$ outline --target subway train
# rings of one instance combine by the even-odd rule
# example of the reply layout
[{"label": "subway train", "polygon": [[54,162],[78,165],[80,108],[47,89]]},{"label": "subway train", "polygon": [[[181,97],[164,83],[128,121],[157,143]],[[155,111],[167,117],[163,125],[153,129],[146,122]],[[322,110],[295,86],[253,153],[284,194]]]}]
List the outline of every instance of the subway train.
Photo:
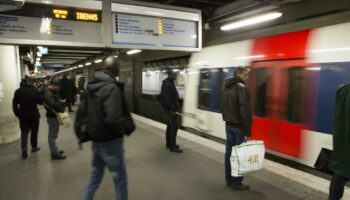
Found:
[{"label": "subway train", "polygon": [[185,116],[182,121],[182,126],[193,128],[199,131],[222,139],[226,139],[225,126],[220,111],[220,101],[221,91],[224,81],[233,75],[236,66],[247,66],[250,70],[248,86],[250,91],[254,119],[251,138],[255,140],[263,140],[269,153],[309,166],[313,167],[322,148],[332,149],[332,123],[335,104],[336,91],[345,84],[350,83],[350,23],[344,23],[320,28],[287,33],[203,48],[202,52],[191,54],[185,90],[185,95],[183,111]]}]

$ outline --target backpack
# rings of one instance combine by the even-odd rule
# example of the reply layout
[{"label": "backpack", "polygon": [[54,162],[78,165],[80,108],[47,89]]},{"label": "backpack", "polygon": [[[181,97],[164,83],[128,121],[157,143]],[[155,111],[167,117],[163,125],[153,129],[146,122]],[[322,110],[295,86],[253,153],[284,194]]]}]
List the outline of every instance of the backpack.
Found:
[{"label": "backpack", "polygon": [[76,115],[74,126],[75,134],[79,141],[78,144],[80,145],[91,140],[91,138],[88,133],[88,118],[89,114],[88,103],[88,99],[87,94],[82,100]]}]

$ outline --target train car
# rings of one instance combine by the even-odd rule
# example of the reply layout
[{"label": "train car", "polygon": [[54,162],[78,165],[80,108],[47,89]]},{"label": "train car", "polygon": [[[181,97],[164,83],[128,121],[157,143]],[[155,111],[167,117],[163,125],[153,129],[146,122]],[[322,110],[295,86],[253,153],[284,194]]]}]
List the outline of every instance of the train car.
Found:
[{"label": "train car", "polygon": [[246,66],[250,68],[249,88],[252,101],[252,108],[254,115],[254,121],[252,129],[252,139],[263,140],[268,151],[273,154],[313,167],[322,148],[332,149],[332,124],[336,92],[342,85],[350,83],[350,41],[349,37],[350,23],[345,23],[309,30],[305,30],[276,35],[214,46],[204,48],[201,52],[195,53],[191,56],[185,91],[185,99],[183,111],[188,116],[196,116],[192,118],[186,116],[183,120],[182,125],[222,139],[226,139],[225,126],[220,111],[221,88],[225,80],[232,75],[236,66]]}]

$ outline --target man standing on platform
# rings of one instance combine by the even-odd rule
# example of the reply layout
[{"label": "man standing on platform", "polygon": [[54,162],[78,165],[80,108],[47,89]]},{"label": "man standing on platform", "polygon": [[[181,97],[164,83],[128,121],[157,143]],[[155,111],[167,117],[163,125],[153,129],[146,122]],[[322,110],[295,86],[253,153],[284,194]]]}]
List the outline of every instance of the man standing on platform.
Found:
[{"label": "man standing on platform", "polygon": [[14,114],[18,117],[20,122],[21,136],[22,159],[27,159],[28,156],[27,151],[28,135],[31,130],[31,140],[32,152],[36,152],[40,150],[37,140],[38,136],[40,115],[38,109],[37,105],[42,105],[42,99],[40,94],[38,90],[32,85],[32,81],[27,75],[20,84],[20,88],[15,92],[13,100],[13,110]]},{"label": "man standing on platform", "polygon": [[182,153],[183,152],[176,143],[177,132],[179,127],[179,123],[177,114],[175,113],[179,111],[179,96],[174,82],[175,82],[177,78],[177,74],[173,71],[169,71],[168,74],[168,78],[165,79],[162,84],[160,97],[160,101],[166,115],[167,124],[166,135],[166,148],[168,148],[170,152],[178,153]]},{"label": "man standing on platform", "polygon": [[344,188],[347,181],[349,181],[350,175],[350,125],[349,127],[350,119],[350,85],[346,85],[338,90],[336,97],[336,106],[334,123],[333,144],[333,150],[332,159],[330,165],[330,169],[332,169],[334,173],[331,181],[330,190],[329,200],[338,200],[342,199],[344,192]]},{"label": "man standing on platform", "polygon": [[230,159],[233,146],[241,145],[244,142],[245,138],[250,136],[251,129],[251,125],[253,120],[251,110],[250,99],[247,87],[246,86],[246,82],[248,79],[248,70],[244,67],[236,67],[233,77],[225,81],[222,93],[221,112],[222,110],[223,119],[226,123],[226,136],[227,134],[226,142],[225,165],[225,174],[227,186],[231,187],[236,190],[248,190],[250,186],[242,184],[243,177],[231,177],[231,166]]}]

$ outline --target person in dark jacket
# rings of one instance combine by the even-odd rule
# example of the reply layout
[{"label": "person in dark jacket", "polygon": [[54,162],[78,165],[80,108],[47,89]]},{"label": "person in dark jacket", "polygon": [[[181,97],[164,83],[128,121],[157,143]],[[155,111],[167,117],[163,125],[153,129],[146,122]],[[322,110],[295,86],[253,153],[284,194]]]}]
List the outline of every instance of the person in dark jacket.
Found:
[{"label": "person in dark jacket", "polygon": [[128,200],[127,180],[127,176],[124,155],[124,131],[123,120],[124,118],[122,89],[119,82],[117,82],[115,77],[118,75],[119,67],[118,61],[112,55],[104,60],[104,70],[94,73],[92,77],[89,78],[85,97],[88,102],[89,117],[88,118],[88,133],[93,143],[92,146],[93,155],[92,166],[92,170],[88,184],[84,196],[83,200],[92,200],[97,189],[102,180],[105,167],[106,167],[110,170],[114,183],[116,195],[118,200]]},{"label": "person in dark jacket", "polygon": [[333,150],[332,159],[330,165],[330,169],[332,169],[334,173],[331,181],[330,188],[329,200],[338,200],[342,199],[344,192],[344,188],[347,181],[349,181],[350,175],[350,129],[349,125],[350,119],[350,84],[348,84],[339,89],[336,96],[336,106],[334,123],[333,144]]},{"label": "person in dark jacket", "polygon": [[175,113],[179,111],[179,97],[177,89],[174,82],[176,81],[177,77],[177,73],[173,72],[174,71],[169,71],[168,74],[168,78],[165,79],[162,84],[160,98],[161,105],[163,108],[165,112],[167,126],[166,133],[166,148],[168,148],[170,152],[181,153],[183,152],[179,147],[176,142],[177,132],[179,127],[179,123],[177,114]]},{"label": "person in dark jacket", "polygon": [[60,89],[60,96],[64,101],[65,99],[65,103],[69,110],[69,112],[73,112],[72,108],[71,107],[71,101],[72,103],[71,97],[73,92],[71,91],[73,90],[72,85],[72,80],[67,77],[68,76],[63,76],[61,80]]},{"label": "person in dark jacket", "polygon": [[36,152],[40,150],[37,139],[38,139],[39,124],[40,116],[37,105],[42,105],[42,99],[40,94],[32,84],[32,81],[27,75],[20,84],[20,88],[16,90],[14,95],[13,102],[13,111],[15,115],[19,118],[20,124],[21,134],[21,138],[22,158],[26,160],[28,156],[27,151],[28,135],[31,131],[31,140],[32,152]]},{"label": "person in dark jacket", "polygon": [[231,169],[230,160],[232,148],[234,146],[242,144],[244,142],[245,138],[250,136],[251,125],[253,120],[251,110],[250,99],[247,87],[245,82],[247,81],[248,77],[248,70],[243,67],[237,67],[235,70],[234,77],[227,80],[224,84],[222,91],[222,97],[221,108],[223,119],[226,123],[226,136],[227,134],[226,142],[225,165],[225,174],[226,182],[229,187],[232,187],[236,190],[248,190],[250,186],[242,184],[243,177],[231,177]]},{"label": "person in dark jacket", "polygon": [[59,83],[55,80],[51,80],[48,86],[43,93],[44,93],[44,105],[46,109],[46,114],[49,130],[48,139],[48,143],[50,148],[52,160],[59,160],[67,158],[63,151],[59,149],[56,144],[56,141],[58,137],[59,129],[59,124],[56,113],[64,112],[65,106],[64,102],[60,99],[59,94]]}]

